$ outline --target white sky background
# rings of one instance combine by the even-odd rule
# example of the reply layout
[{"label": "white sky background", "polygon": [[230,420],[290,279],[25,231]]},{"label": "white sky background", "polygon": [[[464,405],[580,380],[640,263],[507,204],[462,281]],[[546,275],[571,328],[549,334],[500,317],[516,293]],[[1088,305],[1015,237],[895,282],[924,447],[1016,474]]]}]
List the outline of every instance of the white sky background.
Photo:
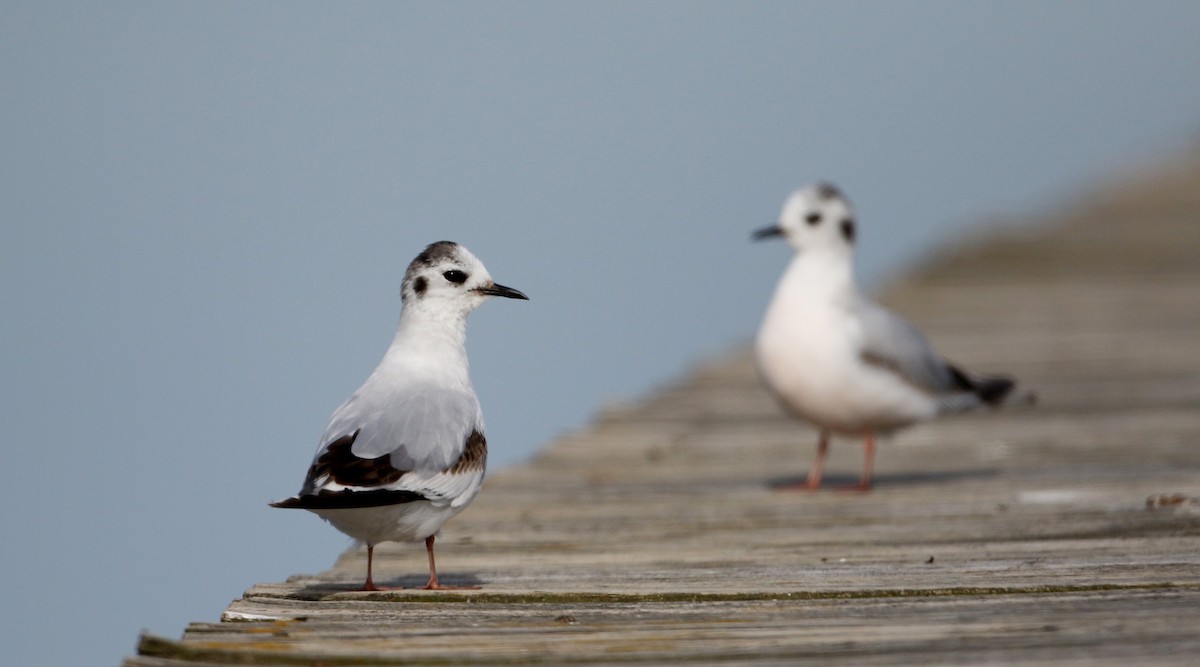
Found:
[{"label": "white sky background", "polygon": [[[861,277],[873,284],[967,227],[1038,209],[1081,193],[1124,168],[1195,145],[1200,131],[1200,2],[824,3],[77,3],[8,1],[0,5],[0,404],[4,427],[3,548],[0,552],[0,664],[115,664],[132,650],[140,628],[176,637],[188,620],[212,620],[249,585],[328,567],[348,541],[310,514],[269,509],[265,503],[296,491],[329,414],[370,372],[393,337],[403,268],[426,243],[445,238],[465,243],[499,281],[527,292],[532,302],[490,302],[472,317],[469,338],[473,374],[487,417],[492,466],[522,460],[611,401],[635,398],[698,361],[749,339],[789,254],[784,244],[751,244],[749,232],[774,220],[788,190],[819,177],[837,181],[858,205]],[[423,553],[414,546],[412,570],[424,568]]]}]

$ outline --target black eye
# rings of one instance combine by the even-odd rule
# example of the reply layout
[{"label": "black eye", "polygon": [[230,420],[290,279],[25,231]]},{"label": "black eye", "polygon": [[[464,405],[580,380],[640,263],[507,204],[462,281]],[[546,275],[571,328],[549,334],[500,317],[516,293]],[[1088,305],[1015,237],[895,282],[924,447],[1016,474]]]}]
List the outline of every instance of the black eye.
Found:
[{"label": "black eye", "polygon": [[805,219],[809,225],[816,225],[821,221],[822,217],[820,213],[814,212],[808,214]]},{"label": "black eye", "polygon": [[462,284],[467,280],[468,276],[464,271],[456,270],[450,270],[443,273],[444,278],[449,281],[456,284]]}]

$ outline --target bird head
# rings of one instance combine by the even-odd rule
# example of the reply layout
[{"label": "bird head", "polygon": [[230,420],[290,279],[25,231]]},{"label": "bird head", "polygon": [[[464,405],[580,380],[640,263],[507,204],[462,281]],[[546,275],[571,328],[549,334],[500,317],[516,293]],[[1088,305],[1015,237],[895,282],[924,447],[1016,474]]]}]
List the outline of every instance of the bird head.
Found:
[{"label": "bird head", "polygon": [[841,249],[848,251],[852,249],[855,241],[855,226],[853,209],[850,203],[835,186],[827,183],[817,183],[794,191],[786,200],[777,223],[758,230],[752,235],[755,240],[782,237],[798,252],[820,249]]},{"label": "bird head", "polygon": [[527,296],[520,291],[498,284],[494,281],[481,261],[463,246],[452,241],[439,241],[426,247],[409,265],[402,286],[402,299],[407,307],[419,304],[428,307],[438,307],[465,313],[473,310],[489,298],[495,296],[527,300]]}]

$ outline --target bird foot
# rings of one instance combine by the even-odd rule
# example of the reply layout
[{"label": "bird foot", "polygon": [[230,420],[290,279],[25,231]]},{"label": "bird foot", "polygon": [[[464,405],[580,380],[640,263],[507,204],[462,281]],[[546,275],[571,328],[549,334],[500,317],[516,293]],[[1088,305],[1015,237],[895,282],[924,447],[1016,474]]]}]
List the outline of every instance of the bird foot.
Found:
[{"label": "bird foot", "polygon": [[366,592],[374,592],[387,591],[404,590],[404,586],[380,586],[375,584],[372,580],[369,580],[358,590]]},{"label": "bird foot", "polygon": [[774,490],[793,492],[815,492],[820,490],[821,486],[819,482],[815,484],[805,481],[807,482],[799,482],[787,483],[774,486]]},{"label": "bird foot", "polygon": [[421,590],[480,590],[481,586],[463,586],[447,585],[441,584],[435,581],[431,581],[421,588]]}]

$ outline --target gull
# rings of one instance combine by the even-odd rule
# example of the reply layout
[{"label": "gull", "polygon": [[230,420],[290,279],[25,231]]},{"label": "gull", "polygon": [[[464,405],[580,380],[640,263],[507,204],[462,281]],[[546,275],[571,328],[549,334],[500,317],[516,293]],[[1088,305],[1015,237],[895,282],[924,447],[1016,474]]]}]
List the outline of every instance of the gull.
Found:
[{"label": "gull", "polygon": [[475,497],[483,482],[487,451],[482,412],[469,376],[465,342],[467,315],[491,296],[528,300],[522,292],[495,283],[482,263],[462,245],[442,240],[425,248],[409,265],[402,283],[402,310],[395,338],[376,369],[347,400],[333,412],[299,493],[270,506],[310,510],[342,532],[367,546],[367,576],[362,591],[382,590],[372,581],[373,547],[384,541],[425,541],[430,573],[426,589],[454,588],[439,583],[434,556],[435,537],[443,523],[463,510]]},{"label": "gull", "polygon": [[913,325],[862,295],[855,286],[853,256],[856,229],[852,206],[839,190],[826,182],[798,189],[787,198],[777,223],[754,232],[753,239],[783,237],[796,254],[781,278],[757,334],[755,347],[758,370],[765,385],[788,413],[816,426],[820,431],[815,462],[800,489],[819,489],[832,433],[864,437],[864,468],[859,482],[851,489],[870,490],[876,434],[887,434],[913,423],[945,414],[999,405],[1009,399],[1016,384],[1010,378],[977,376],[941,358]]}]

